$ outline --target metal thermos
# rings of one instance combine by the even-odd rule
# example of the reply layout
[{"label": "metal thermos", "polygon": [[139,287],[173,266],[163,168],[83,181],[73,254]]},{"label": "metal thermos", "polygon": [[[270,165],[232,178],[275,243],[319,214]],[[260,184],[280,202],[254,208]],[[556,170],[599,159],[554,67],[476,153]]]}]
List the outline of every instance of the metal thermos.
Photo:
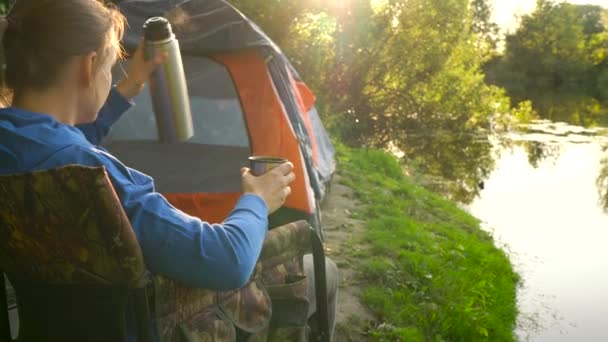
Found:
[{"label": "metal thermos", "polygon": [[162,17],[152,17],[145,22],[143,27],[144,31],[145,52],[146,58],[151,58],[160,53],[167,53],[168,59],[166,63],[157,68],[150,78],[150,93],[152,100],[159,133],[159,137],[162,142],[184,142],[194,135],[192,118],[187,86],[178,42],[173,33],[169,21]]}]

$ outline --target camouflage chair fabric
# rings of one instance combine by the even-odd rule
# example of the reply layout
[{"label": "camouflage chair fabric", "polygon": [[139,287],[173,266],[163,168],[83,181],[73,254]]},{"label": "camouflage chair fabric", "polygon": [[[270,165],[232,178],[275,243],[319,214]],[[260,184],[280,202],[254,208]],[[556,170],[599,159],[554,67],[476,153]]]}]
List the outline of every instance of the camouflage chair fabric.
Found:
[{"label": "camouflage chair fabric", "polygon": [[17,294],[21,330],[19,336],[20,341],[53,340],[125,340],[126,328],[119,318],[127,306],[130,289],[142,288],[146,273],[141,250],[129,223],[104,169],[72,166],[53,170],[0,177],[0,271],[4,272],[15,287]]},{"label": "camouflage chair fabric", "polygon": [[[109,340],[86,320],[99,320],[94,311],[89,315],[79,312],[94,307],[99,310],[102,304],[86,301],[92,291],[103,285],[112,289],[107,296],[122,293],[117,302],[102,296],[103,301],[112,304],[104,313],[121,317],[116,310],[124,310],[127,304],[126,289],[141,288],[147,279],[141,251],[130,225],[104,169],[79,166],[67,166],[59,169],[9,176],[0,176],[0,270],[4,271],[16,287],[22,326],[37,327],[55,313],[65,311],[65,304],[56,300],[48,303],[35,293],[49,293],[47,289],[56,285],[73,293],[78,292],[83,305],[72,308],[72,325],[60,321],[61,315],[43,329],[23,329],[20,339],[25,338],[35,330],[40,334],[52,334],[59,330],[71,330],[72,335],[81,326],[79,334],[102,334],[98,336],[84,335],[85,340]],[[307,222],[301,221],[276,228],[269,232],[253,276],[244,288],[232,291],[218,292],[188,287],[162,276],[152,276],[153,292],[149,297],[157,324],[158,334],[162,341],[301,341],[307,339],[307,280],[303,274],[303,255],[309,253],[311,229]],[[112,340],[123,339],[125,331],[122,325]],[[106,331],[110,330],[107,321],[101,320]],[[145,330],[145,322],[140,325],[139,330]],[[43,310],[39,308],[41,302],[47,306]],[[30,341],[42,335],[31,335]],[[43,286],[32,287],[32,282]]]},{"label": "camouflage chair fabric", "polygon": [[164,277],[154,277],[155,310],[158,327],[162,341],[233,341],[237,340],[260,341],[306,341],[308,304],[306,279],[303,273],[303,255],[309,253],[311,228],[307,222],[301,221],[279,227],[269,232],[252,278],[244,288],[232,291],[218,292],[202,289],[191,288]]}]

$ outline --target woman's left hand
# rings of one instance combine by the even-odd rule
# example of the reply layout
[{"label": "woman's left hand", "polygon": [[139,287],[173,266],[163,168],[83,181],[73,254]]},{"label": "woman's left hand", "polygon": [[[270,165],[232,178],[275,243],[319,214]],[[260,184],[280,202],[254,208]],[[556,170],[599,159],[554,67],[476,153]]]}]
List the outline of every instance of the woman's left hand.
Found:
[{"label": "woman's left hand", "polygon": [[121,95],[127,99],[131,99],[140,93],[144,87],[145,82],[149,80],[150,76],[155,69],[166,62],[168,57],[167,54],[159,54],[148,60],[145,60],[144,53],[144,44],[142,40],[136,51],[130,60],[127,69],[125,78],[116,85],[116,89]]}]

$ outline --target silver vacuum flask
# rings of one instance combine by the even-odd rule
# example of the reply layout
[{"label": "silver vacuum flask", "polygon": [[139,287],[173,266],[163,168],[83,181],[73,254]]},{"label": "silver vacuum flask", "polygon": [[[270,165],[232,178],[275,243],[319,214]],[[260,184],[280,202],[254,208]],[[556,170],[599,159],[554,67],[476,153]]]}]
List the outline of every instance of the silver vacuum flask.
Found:
[{"label": "silver vacuum flask", "polygon": [[186,141],[193,136],[193,123],[186,81],[178,42],[173,33],[169,21],[162,17],[152,17],[145,22],[143,27],[146,59],[161,53],[167,53],[168,57],[167,62],[159,67],[150,78],[150,93],[156,118],[160,141],[169,143]]}]

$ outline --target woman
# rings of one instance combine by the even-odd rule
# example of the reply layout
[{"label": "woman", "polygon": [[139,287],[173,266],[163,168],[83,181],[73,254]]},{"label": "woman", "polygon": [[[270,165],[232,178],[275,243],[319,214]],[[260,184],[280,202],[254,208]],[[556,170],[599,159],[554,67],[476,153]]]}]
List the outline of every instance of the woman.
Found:
[{"label": "woman", "polygon": [[295,179],[291,163],[287,163],[260,177],[253,177],[246,168],[242,170],[242,195],[229,217],[220,225],[212,225],[185,214],[170,205],[163,196],[156,192],[151,178],[124,165],[107,151],[97,145],[108,132],[110,127],[132,104],[130,100],[141,91],[149,75],[166,57],[160,56],[148,61],[144,61],[142,46],[134,53],[126,77],[115,86],[111,87],[111,69],[121,54],[120,46],[125,20],[117,10],[94,0],[29,1],[19,0],[3,22],[5,27],[3,41],[6,66],[6,86],[13,93],[11,106],[0,110],[0,174],[22,173],[74,164],[105,167],[139,241],[147,267],[153,273],[162,274],[192,286],[220,290],[240,288],[248,281],[259,255],[267,230],[267,215],[281,206],[290,192],[289,184]]}]

